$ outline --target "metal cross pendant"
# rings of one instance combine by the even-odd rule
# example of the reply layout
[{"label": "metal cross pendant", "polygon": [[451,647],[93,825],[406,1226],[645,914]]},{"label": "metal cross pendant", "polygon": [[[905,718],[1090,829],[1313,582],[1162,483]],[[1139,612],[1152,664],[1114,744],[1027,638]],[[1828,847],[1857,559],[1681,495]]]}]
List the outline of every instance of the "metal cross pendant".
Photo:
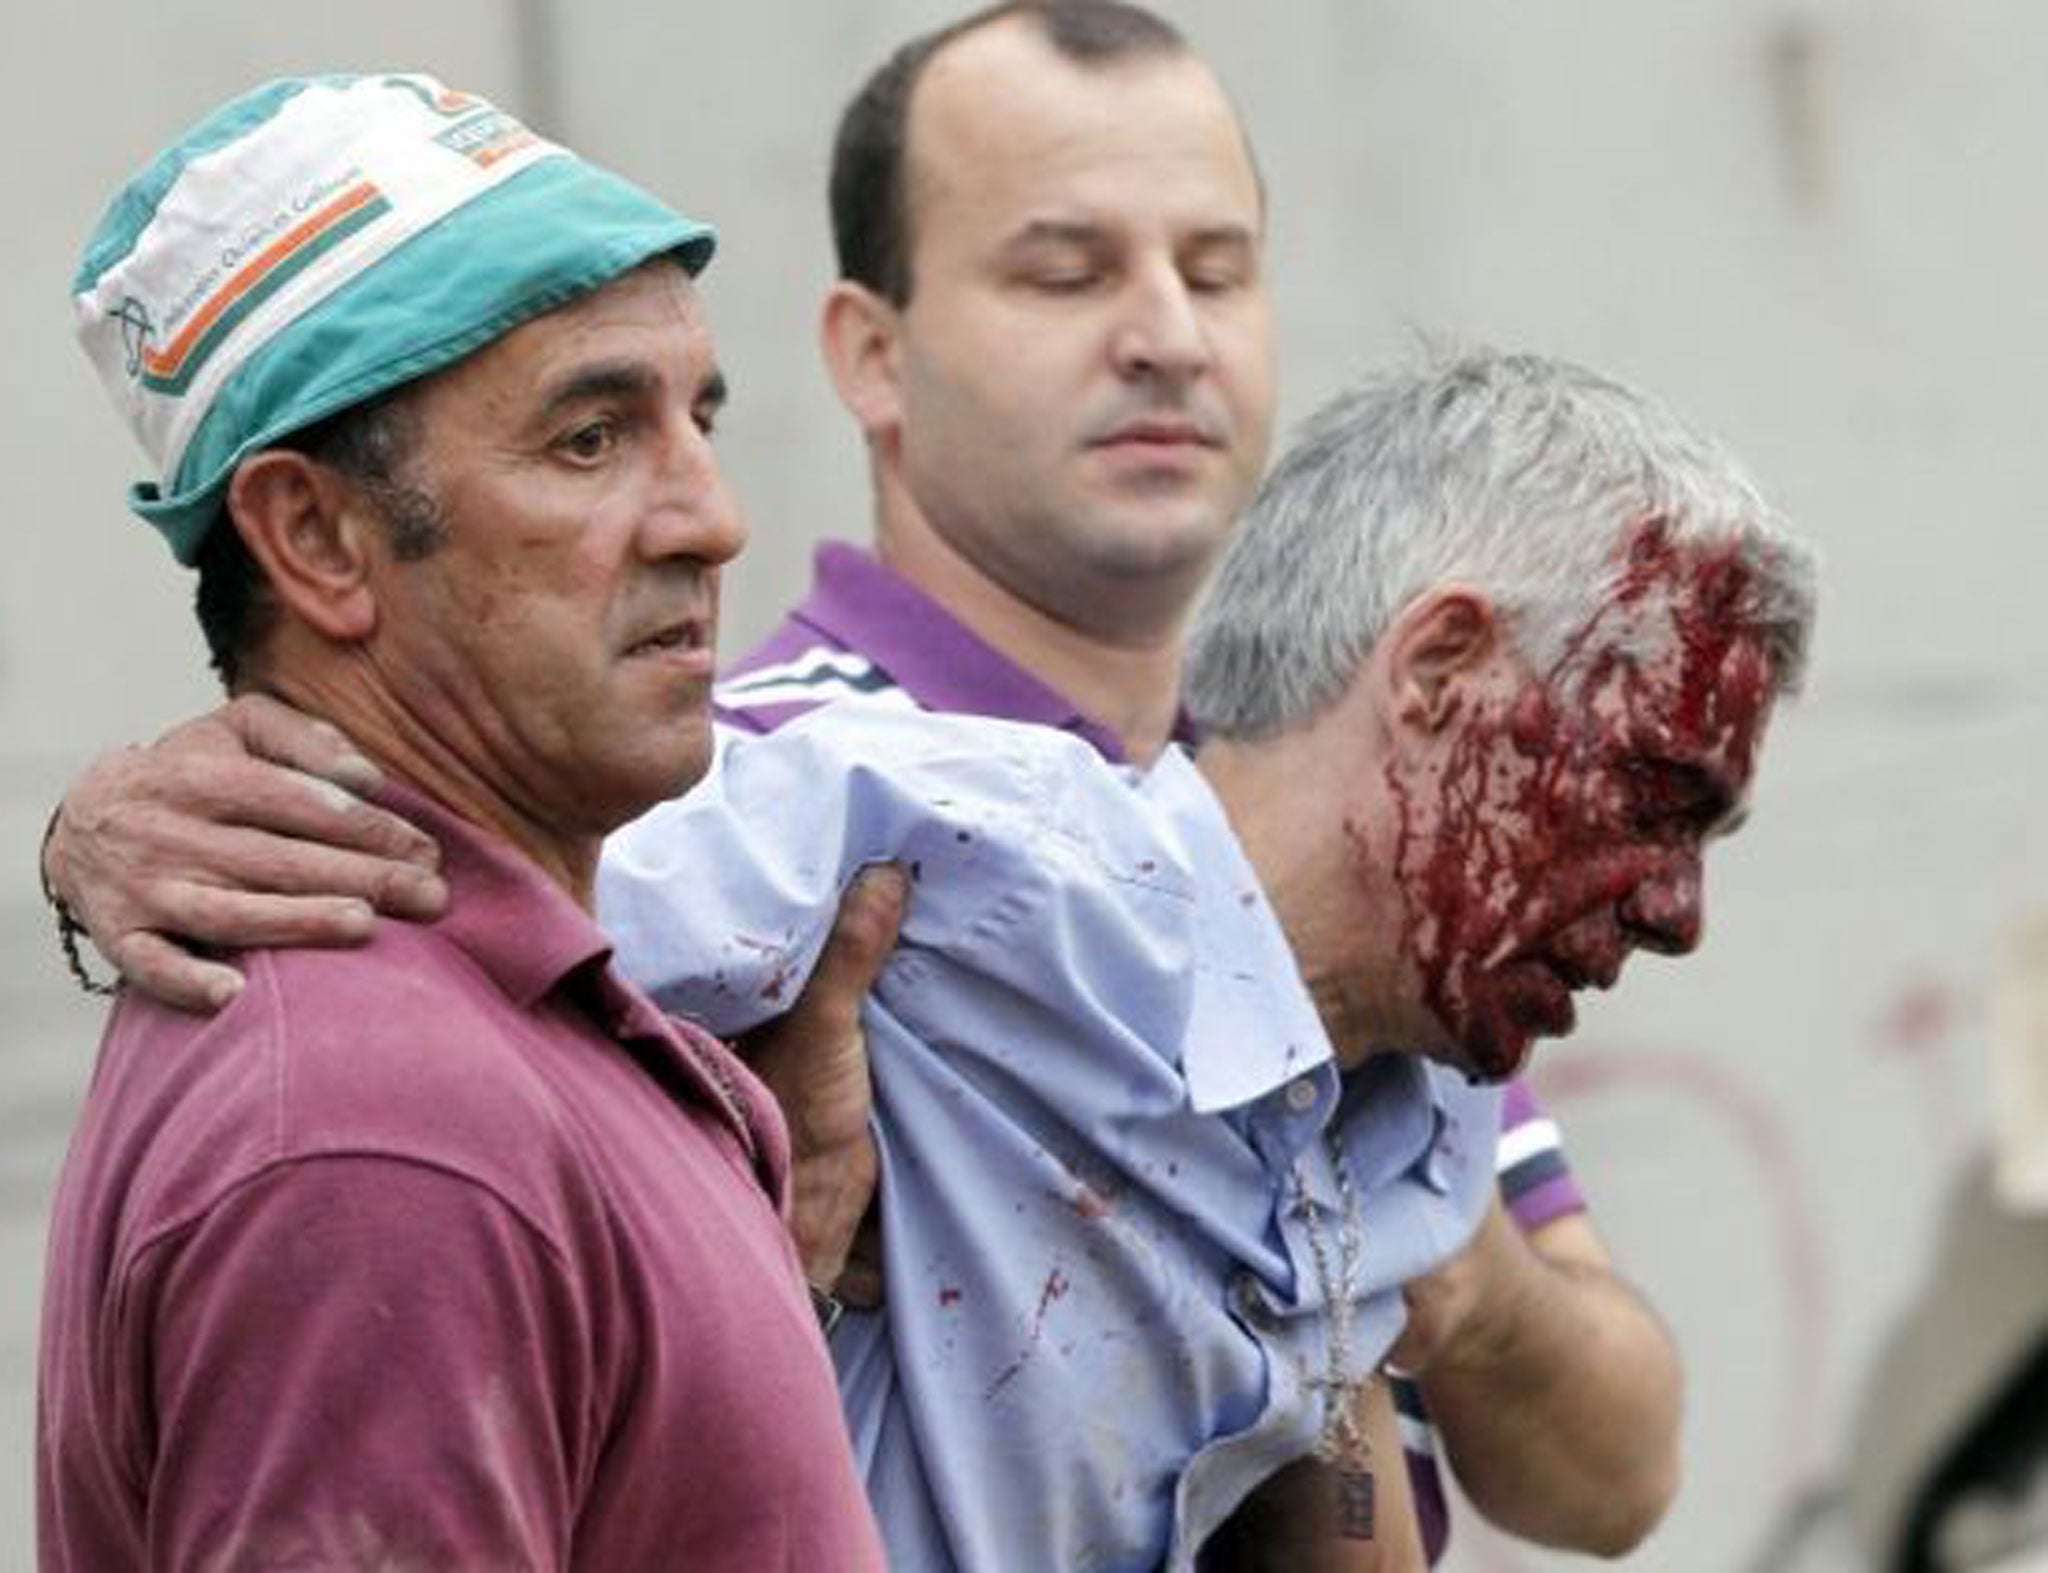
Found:
[{"label": "metal cross pendant", "polygon": [[1347,1463],[1335,1466],[1339,1532],[1345,1539],[1371,1541],[1375,1532],[1375,1477],[1368,1465]]}]

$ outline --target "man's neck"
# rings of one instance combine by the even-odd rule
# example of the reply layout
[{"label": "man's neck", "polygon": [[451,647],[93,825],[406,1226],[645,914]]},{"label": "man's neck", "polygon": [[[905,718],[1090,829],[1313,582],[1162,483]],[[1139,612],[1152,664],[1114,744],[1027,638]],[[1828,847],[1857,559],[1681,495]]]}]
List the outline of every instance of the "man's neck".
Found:
[{"label": "man's neck", "polygon": [[1112,642],[1048,616],[969,563],[930,532],[877,531],[876,554],[894,570],[942,606],[983,641],[1070,701],[1081,715],[1115,733],[1132,763],[1149,765],[1172,739],[1179,710],[1181,659],[1179,621],[1134,640]]},{"label": "man's neck", "polygon": [[424,725],[370,681],[352,680],[349,670],[322,669],[318,672],[267,673],[266,691],[306,714],[336,727],[381,769],[516,849],[587,912],[594,912],[596,867],[603,837],[564,832],[544,824],[494,787],[438,729]]},{"label": "man's neck", "polygon": [[1389,950],[1400,929],[1374,900],[1371,855],[1331,789],[1333,765],[1325,735],[1300,732],[1251,744],[1209,740],[1198,749],[1195,763],[1219,801],[1285,935],[1343,1069],[1352,1069],[1386,1045],[1380,1012],[1397,984],[1397,958]]}]

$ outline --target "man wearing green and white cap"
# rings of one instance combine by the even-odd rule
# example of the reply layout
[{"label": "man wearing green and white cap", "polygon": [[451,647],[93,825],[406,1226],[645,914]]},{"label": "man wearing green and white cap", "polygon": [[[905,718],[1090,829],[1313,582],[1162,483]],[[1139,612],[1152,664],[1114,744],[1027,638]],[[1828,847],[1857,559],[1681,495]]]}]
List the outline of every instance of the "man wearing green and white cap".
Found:
[{"label": "man wearing green and white cap", "polygon": [[75,290],[83,340],[158,470],[132,501],[200,575],[200,615],[214,659],[233,687],[261,686],[334,725],[386,772],[383,798],[440,837],[453,900],[436,925],[387,925],[365,949],[252,955],[244,993],[216,1018],[191,1017],[132,995],[117,1005],[60,1186],[52,1228],[41,1354],[40,1545],[45,1568],[225,1566],[869,1568],[883,1560],[841,1430],[831,1374],[783,1217],[789,1140],[765,1088],[715,1040],[663,1017],[615,972],[588,909],[601,836],[704,773],[719,569],[744,538],[706,439],[724,387],[692,277],[710,257],[710,232],[476,99],[420,76],[275,82],[216,111],[122,190],[90,242]]}]

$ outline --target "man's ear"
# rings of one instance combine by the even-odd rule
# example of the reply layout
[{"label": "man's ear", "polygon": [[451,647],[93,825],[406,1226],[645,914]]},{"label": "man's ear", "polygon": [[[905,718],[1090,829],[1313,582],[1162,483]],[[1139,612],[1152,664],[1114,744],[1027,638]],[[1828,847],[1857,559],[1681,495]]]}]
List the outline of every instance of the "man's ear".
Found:
[{"label": "man's ear", "polygon": [[843,279],[834,283],[825,300],[821,323],[821,345],[827,368],[841,401],[872,443],[901,428],[900,315],[898,308],[862,284]]},{"label": "man's ear", "polygon": [[1502,647],[1504,631],[1499,613],[1485,592],[1454,584],[1430,590],[1402,609],[1387,637],[1391,642],[1387,669],[1396,716],[1431,731],[1440,730],[1460,713],[1470,685]]},{"label": "man's ear", "polygon": [[358,492],[331,469],[298,452],[269,448],[240,463],[231,481],[226,501],[231,519],[279,600],[302,621],[335,641],[350,642],[366,639],[376,627],[376,601],[369,581],[371,532],[381,528]]}]

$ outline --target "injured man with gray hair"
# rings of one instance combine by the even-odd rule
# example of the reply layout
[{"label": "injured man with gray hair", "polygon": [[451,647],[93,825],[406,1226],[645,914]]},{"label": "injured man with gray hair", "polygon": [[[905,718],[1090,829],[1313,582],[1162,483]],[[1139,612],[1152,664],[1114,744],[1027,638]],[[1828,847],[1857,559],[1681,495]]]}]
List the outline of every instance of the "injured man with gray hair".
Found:
[{"label": "injured man with gray hair", "polygon": [[896,860],[915,881],[903,937],[869,1004],[887,1306],[848,1315],[832,1337],[847,1413],[892,1552],[908,1566],[1006,1567],[1051,1532],[1063,1567],[1180,1564],[1256,1481],[1308,1453],[1329,1468],[1339,1519],[1369,1517],[1378,1366],[1402,1325],[1399,1285],[1459,1247],[1485,1209],[1497,1119],[1488,1085],[1519,1069],[1534,1039],[1570,1031],[1576,991],[1612,985],[1632,948],[1684,954],[1700,938],[1704,848],[1741,815],[1774,697],[1797,683],[1811,614],[1811,563],[1726,458],[1630,391],[1556,362],[1479,355],[1371,383],[1325,409],[1275,471],[1225,560],[1193,638],[1188,702],[1206,741],[1134,778],[1059,732],[847,700],[764,737],[730,736],[708,783],[616,835],[600,873],[600,916],[627,969],[669,1007],[731,1033],[775,1013],[821,943],[839,890],[865,862]]}]

